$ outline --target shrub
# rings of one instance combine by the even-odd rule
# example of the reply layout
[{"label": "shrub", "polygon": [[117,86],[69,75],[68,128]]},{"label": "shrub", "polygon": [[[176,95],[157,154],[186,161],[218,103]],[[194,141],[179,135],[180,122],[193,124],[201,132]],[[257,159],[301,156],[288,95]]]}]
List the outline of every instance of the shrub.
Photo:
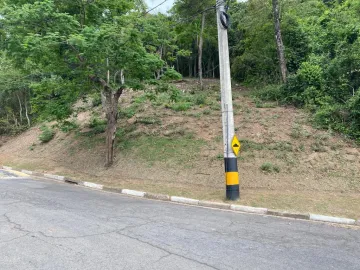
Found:
[{"label": "shrub", "polygon": [[66,133],[77,129],[79,127],[77,123],[74,121],[66,121],[68,120],[61,122],[59,125],[59,127],[61,131]]},{"label": "shrub", "polygon": [[42,143],[46,143],[50,141],[54,138],[55,134],[55,131],[47,126],[44,125],[40,127],[40,129],[42,132],[39,137],[39,139]]},{"label": "shrub", "polygon": [[106,130],[107,121],[102,119],[96,118],[98,117],[92,117],[89,124],[89,128],[92,128],[94,134],[100,134],[105,132]]},{"label": "shrub", "polygon": [[164,74],[161,78],[163,80],[169,81],[170,80],[180,80],[182,79],[182,75],[175,70],[176,69],[170,68],[166,70]]}]

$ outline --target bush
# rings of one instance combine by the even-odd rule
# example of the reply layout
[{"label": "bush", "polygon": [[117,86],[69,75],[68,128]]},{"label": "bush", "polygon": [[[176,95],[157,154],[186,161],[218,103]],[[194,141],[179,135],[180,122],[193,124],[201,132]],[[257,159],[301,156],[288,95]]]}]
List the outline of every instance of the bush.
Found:
[{"label": "bush", "polygon": [[39,137],[39,139],[42,143],[46,143],[50,141],[54,138],[55,134],[55,132],[52,128],[48,128],[50,127],[43,125],[45,126],[41,126],[40,129],[42,132]]},{"label": "bush", "polygon": [[68,120],[61,122],[59,125],[59,127],[61,131],[66,133],[77,129],[79,126],[76,122],[72,121],[66,121]]},{"label": "bush", "polygon": [[16,126],[13,124],[9,123],[9,121],[5,119],[0,119],[0,135],[15,135],[27,129],[27,127],[25,126]]},{"label": "bush", "polygon": [[105,132],[106,131],[107,121],[102,119],[96,118],[98,117],[94,117],[90,120],[89,127],[90,128],[92,128],[94,134],[100,134]]},{"label": "bush", "polygon": [[167,69],[164,74],[161,78],[161,79],[166,81],[173,80],[180,80],[182,79],[182,75],[175,70],[176,69],[171,68],[169,69]]},{"label": "bush", "polygon": [[282,100],[284,96],[283,91],[283,89],[281,85],[268,85],[264,87],[263,87],[255,92],[254,96],[264,101],[277,101]]}]

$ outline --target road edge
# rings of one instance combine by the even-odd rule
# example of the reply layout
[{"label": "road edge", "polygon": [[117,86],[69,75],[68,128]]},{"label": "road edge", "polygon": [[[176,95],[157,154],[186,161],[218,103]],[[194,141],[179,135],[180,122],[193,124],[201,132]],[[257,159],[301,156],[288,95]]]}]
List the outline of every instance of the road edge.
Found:
[{"label": "road edge", "polygon": [[231,210],[235,212],[256,214],[260,214],[270,216],[283,217],[301,220],[309,220],[317,222],[336,224],[360,226],[360,220],[316,214],[308,213],[301,213],[255,207],[233,204],[205,201],[189,198],[159,194],[134,190],[109,187],[100,184],[77,180],[70,177],[58,175],[43,173],[27,170],[14,168],[7,166],[0,166],[0,169],[11,171],[33,176],[43,177],[53,181],[61,182],[71,184],[82,186],[88,188],[126,195],[135,197],[155,200],[172,202],[186,205],[197,206],[214,209]]}]

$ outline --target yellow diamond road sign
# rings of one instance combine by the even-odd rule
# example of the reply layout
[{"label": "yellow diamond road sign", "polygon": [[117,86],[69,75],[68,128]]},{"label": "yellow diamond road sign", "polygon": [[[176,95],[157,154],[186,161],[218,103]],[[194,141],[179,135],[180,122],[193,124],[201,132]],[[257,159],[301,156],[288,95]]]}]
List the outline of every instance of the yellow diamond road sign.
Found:
[{"label": "yellow diamond road sign", "polygon": [[237,135],[235,135],[232,141],[232,148],[235,155],[238,156],[241,146],[241,145],[237,137],[235,136]]}]

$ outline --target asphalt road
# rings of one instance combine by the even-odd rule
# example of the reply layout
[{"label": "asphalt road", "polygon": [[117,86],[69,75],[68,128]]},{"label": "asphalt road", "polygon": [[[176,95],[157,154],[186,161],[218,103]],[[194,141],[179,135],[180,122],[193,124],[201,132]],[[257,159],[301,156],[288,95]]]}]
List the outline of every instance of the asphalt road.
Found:
[{"label": "asphalt road", "polygon": [[360,269],[360,231],[352,229],[336,227],[324,224],[265,216],[236,213],[134,198],[48,181],[15,178],[0,171],[0,270],[43,269],[102,269],[271,269]]}]

